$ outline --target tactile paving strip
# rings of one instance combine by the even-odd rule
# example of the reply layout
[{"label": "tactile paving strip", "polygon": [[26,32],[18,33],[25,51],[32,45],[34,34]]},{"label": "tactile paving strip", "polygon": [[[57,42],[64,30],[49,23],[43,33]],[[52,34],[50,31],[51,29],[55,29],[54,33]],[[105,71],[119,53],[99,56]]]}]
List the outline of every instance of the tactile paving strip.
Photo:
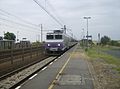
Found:
[{"label": "tactile paving strip", "polygon": [[78,75],[61,75],[59,79],[57,80],[57,84],[62,85],[82,85],[83,84],[83,80],[82,76]]}]

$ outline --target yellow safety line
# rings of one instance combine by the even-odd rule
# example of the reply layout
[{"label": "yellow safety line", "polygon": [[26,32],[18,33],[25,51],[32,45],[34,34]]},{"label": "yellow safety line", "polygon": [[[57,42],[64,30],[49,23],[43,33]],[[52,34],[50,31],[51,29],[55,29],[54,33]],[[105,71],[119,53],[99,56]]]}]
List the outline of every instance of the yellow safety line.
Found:
[{"label": "yellow safety line", "polygon": [[59,78],[60,74],[62,74],[63,71],[70,60],[72,56],[72,55],[74,52],[76,48],[77,47],[75,47],[72,53],[68,59],[65,63],[64,65],[58,73],[55,79],[54,81],[53,79],[53,81],[49,87],[48,89],[53,89],[55,83],[58,78]]}]

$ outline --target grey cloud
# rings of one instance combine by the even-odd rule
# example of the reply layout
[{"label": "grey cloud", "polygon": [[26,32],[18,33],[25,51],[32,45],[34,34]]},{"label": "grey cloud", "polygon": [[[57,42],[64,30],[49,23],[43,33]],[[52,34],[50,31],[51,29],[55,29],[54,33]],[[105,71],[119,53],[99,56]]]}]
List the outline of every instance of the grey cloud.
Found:
[{"label": "grey cloud", "polygon": [[[89,22],[89,30],[90,34],[92,34],[95,39],[96,37],[98,32],[102,34],[102,35],[106,35],[110,36],[114,39],[120,39],[120,35],[119,37],[118,35],[120,32],[119,28],[120,28],[119,24],[120,22],[120,0],[47,0],[47,2],[51,3],[55,10],[52,10],[48,4],[46,6],[49,11],[54,15],[55,12],[56,11],[66,25],[68,27],[73,29],[74,34],[78,36],[79,39],[80,37],[80,36],[82,28],[85,28],[85,32],[86,30],[86,21],[82,18],[85,16],[91,16],[91,20]],[[37,24],[43,23],[45,29],[49,29],[60,28],[60,26],[43,11],[37,4],[32,1],[34,0],[0,0],[0,8],[1,8],[18,16],[25,19],[26,20],[31,22]],[[42,5],[45,6],[45,4],[44,0],[39,0]],[[116,32],[117,35],[115,35]]]}]

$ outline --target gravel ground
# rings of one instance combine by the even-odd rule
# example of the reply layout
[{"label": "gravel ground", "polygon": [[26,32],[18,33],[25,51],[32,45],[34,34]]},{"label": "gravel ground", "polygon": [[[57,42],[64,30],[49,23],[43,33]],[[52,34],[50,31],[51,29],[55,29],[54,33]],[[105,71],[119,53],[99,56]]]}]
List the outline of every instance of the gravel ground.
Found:
[{"label": "gravel ground", "polygon": [[83,53],[81,57],[85,59],[87,59],[88,63],[91,65],[90,68],[92,73],[91,73],[94,79],[94,83],[95,89],[120,89],[120,73],[114,69],[118,67],[115,65],[110,64],[106,63],[103,59],[92,59],[87,56],[85,56],[87,55]]},{"label": "gravel ground", "polygon": [[33,73],[37,70],[39,69],[46,64],[54,59],[56,57],[52,57],[48,58],[32,66],[30,66],[30,67],[19,72],[5,79],[0,81],[0,89],[8,89],[22,80],[28,76]]},{"label": "gravel ground", "polygon": [[96,73],[97,78],[100,86],[101,86],[101,89],[120,89],[120,74],[115,70],[113,69],[117,67],[118,66],[107,64],[104,60],[100,59],[95,59],[97,60],[91,60],[91,62],[93,66]]}]

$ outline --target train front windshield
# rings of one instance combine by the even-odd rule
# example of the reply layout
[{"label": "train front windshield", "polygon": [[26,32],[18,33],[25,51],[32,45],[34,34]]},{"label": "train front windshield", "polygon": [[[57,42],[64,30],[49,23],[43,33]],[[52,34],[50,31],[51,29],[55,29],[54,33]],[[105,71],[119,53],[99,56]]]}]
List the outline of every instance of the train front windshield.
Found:
[{"label": "train front windshield", "polygon": [[59,40],[63,39],[63,36],[61,35],[47,35],[46,38],[48,40]]},{"label": "train front windshield", "polygon": [[47,40],[51,40],[54,39],[54,35],[48,35],[46,36]]},{"label": "train front windshield", "polygon": [[62,35],[55,35],[55,39],[62,39]]}]

